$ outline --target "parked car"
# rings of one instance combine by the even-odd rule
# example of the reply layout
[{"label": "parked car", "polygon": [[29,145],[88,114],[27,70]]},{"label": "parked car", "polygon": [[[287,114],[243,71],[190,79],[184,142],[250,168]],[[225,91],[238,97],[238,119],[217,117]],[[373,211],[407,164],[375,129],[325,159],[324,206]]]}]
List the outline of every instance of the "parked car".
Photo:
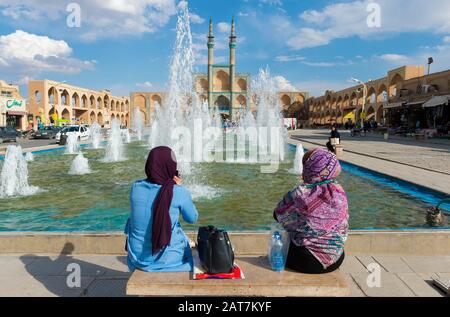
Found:
[{"label": "parked car", "polygon": [[19,134],[16,129],[12,127],[7,126],[5,127],[0,127],[0,144],[4,142],[17,142],[17,140],[19,136]]},{"label": "parked car", "polygon": [[83,125],[70,125],[72,126],[67,126],[57,133],[55,138],[58,143],[60,143],[61,137],[62,134],[69,136],[73,134],[77,136],[78,141],[85,141],[89,139],[90,135],[90,129]]},{"label": "parked car", "polygon": [[129,131],[128,127],[124,125],[121,125],[120,128],[121,134],[122,136],[126,136]]},{"label": "parked car", "polygon": [[35,139],[51,139],[56,138],[57,133],[61,130],[61,128],[53,126],[47,126],[42,129],[40,129],[31,134],[31,137]]}]

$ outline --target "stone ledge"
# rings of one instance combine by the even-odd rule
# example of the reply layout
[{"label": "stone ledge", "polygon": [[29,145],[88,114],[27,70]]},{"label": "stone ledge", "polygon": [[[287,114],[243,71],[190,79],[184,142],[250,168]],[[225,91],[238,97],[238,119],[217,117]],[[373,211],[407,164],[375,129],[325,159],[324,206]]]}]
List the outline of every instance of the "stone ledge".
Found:
[{"label": "stone ledge", "polygon": [[[67,254],[68,250],[73,254],[94,254],[98,255],[109,254],[122,255],[126,254],[124,249],[125,237],[122,232],[98,233],[33,232],[1,232],[0,237],[0,254],[25,254],[29,253],[38,254]],[[388,255],[443,256],[450,255],[450,230],[429,231],[423,230],[415,231],[350,231],[349,237],[346,243],[346,254],[352,254]],[[267,252],[269,236],[267,231],[258,231],[256,232],[230,232],[230,238],[234,246],[237,255],[261,255]],[[188,236],[195,241],[196,232],[187,232]],[[67,244],[72,248],[66,250]]]},{"label": "stone ledge", "polygon": [[252,296],[271,297],[330,296],[348,296],[350,291],[344,276],[338,271],[326,274],[318,275],[303,274],[287,270],[280,273],[272,271],[268,266],[265,257],[249,256],[237,257],[236,262],[241,268],[245,276],[243,280],[193,280],[190,272],[164,273],[145,272],[137,270],[133,273],[127,284],[126,294],[138,296]]}]

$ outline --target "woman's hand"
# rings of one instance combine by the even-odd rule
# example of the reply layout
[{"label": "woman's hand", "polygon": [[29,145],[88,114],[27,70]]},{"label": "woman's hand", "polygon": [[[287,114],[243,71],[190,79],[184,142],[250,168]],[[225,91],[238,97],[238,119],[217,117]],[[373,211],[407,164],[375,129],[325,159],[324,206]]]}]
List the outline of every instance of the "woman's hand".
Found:
[{"label": "woman's hand", "polygon": [[176,176],[175,175],[173,179],[177,185],[181,185],[182,183],[182,179]]}]

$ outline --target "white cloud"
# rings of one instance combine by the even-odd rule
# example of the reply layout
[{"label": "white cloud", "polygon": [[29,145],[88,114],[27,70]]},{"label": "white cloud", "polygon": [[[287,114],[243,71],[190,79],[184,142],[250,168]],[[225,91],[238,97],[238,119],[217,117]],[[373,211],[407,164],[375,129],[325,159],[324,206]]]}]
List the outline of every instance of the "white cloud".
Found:
[{"label": "white cloud", "polygon": [[[197,50],[194,50],[194,54],[195,62],[196,65],[207,65],[208,58],[207,54]],[[223,63],[227,61],[227,57],[226,56],[218,55],[216,56],[214,56],[214,63],[217,64]]]},{"label": "white cloud", "polygon": [[[381,27],[368,27],[367,20],[370,13],[366,10],[368,5],[373,0],[363,0],[329,5],[320,10],[309,10],[302,12],[299,16],[303,22],[310,25],[297,28],[296,32],[286,41],[289,47],[297,50],[329,44],[332,40],[347,38],[355,36],[366,39],[373,36],[390,35],[408,32],[422,32],[445,33],[450,32],[450,1],[446,0],[423,1],[419,0],[378,0],[381,10]],[[420,12],[420,18],[418,18],[417,12]],[[401,18],[398,17],[401,11]]]},{"label": "white cloud", "polygon": [[224,22],[220,22],[217,24],[217,28],[218,32],[223,33],[230,33],[231,29],[231,25],[228,23]]},{"label": "white cloud", "polygon": [[195,24],[201,24],[206,20],[204,19],[198,15],[194,13],[190,13],[189,15],[190,17],[190,21]]},{"label": "white cloud", "polygon": [[448,69],[448,65],[450,65],[450,43],[448,44],[438,45],[434,47],[423,47],[417,52],[408,56],[396,54],[384,54],[380,56],[375,56],[376,59],[381,60],[387,63],[391,66],[416,65],[426,65],[428,57],[433,57],[434,61],[432,65],[432,71],[434,72],[446,70]]},{"label": "white cloud", "polygon": [[317,67],[334,67],[338,65],[337,63],[329,62],[308,62],[304,61],[302,63],[308,66]]},{"label": "white cloud", "polygon": [[301,61],[305,60],[305,57],[297,55],[280,55],[275,57],[275,61],[280,62],[286,62],[297,61]]},{"label": "white cloud", "polygon": [[136,86],[142,88],[152,88],[153,86],[153,84],[148,81],[146,81],[142,83],[137,83]]},{"label": "white cloud", "polygon": [[262,4],[267,4],[271,5],[280,6],[282,5],[282,1],[280,0],[259,0],[259,3]]},{"label": "white cloud", "polygon": [[300,91],[308,91],[311,96],[320,96],[324,94],[326,90],[331,90],[338,91],[349,87],[350,84],[344,81],[340,82],[341,81],[334,81],[326,80],[316,79],[312,80],[296,82],[295,86],[298,87]]},{"label": "white cloud", "polygon": [[450,36],[445,36],[443,40],[444,43],[446,44],[450,44]]},{"label": "white cloud", "polygon": [[246,12],[239,11],[238,14],[238,16],[243,17],[248,17],[250,14]]},{"label": "white cloud", "polygon": [[330,37],[326,33],[322,31],[309,28],[301,28],[296,36],[290,38],[287,42],[288,46],[294,49],[300,49],[313,47],[325,45],[330,43]]},{"label": "white cloud", "polygon": [[281,76],[275,76],[273,77],[275,84],[275,89],[276,91],[287,92],[291,92],[298,91],[298,89],[288,80],[285,77]]},{"label": "white cloud", "polygon": [[[66,4],[59,1],[49,0],[36,1],[32,0],[0,0],[0,15],[13,19],[15,24],[21,27],[26,26],[34,30],[46,31],[44,29],[61,30],[61,36],[65,33],[78,36],[85,40],[92,41],[100,38],[136,35],[155,32],[167,24],[170,18],[177,13],[176,0],[113,0],[109,1],[99,0],[76,0],[81,9],[81,28],[71,29],[66,26],[66,20],[68,13],[66,9]],[[201,17],[193,13],[193,23],[200,22]]]},{"label": "white cloud", "polygon": [[46,36],[40,36],[19,30],[13,33],[0,36],[0,65],[3,70],[9,73],[13,73],[16,77],[25,74],[30,75],[38,74],[44,71],[66,73],[77,73],[85,69],[93,69],[95,64],[93,61],[83,61],[71,57],[73,50],[65,41],[52,39]]},{"label": "white cloud", "polygon": [[404,55],[394,54],[384,54],[380,56],[376,56],[380,59],[388,62],[392,62],[396,63],[400,62],[403,63],[408,61],[409,59],[408,57]]}]

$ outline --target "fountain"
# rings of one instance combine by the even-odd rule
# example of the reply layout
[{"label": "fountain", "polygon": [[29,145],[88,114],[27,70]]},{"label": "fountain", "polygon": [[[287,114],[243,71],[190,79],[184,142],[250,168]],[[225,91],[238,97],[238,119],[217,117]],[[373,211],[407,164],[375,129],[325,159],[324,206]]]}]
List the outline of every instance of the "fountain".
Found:
[{"label": "fountain", "polygon": [[125,144],[126,142],[127,144],[131,142],[131,137],[128,129],[126,129],[124,133]]},{"label": "fountain", "polygon": [[274,77],[271,77],[268,66],[266,69],[260,69],[258,75],[252,82],[250,90],[256,109],[258,109],[256,119],[256,125],[258,129],[258,152],[260,161],[266,161],[270,154],[270,160],[279,161],[284,161],[284,156],[286,133],[283,123],[283,119],[280,110],[281,109],[278,98],[278,92],[276,89],[276,83]]},{"label": "fountain", "polygon": [[74,154],[78,153],[79,149],[79,143],[78,136],[74,133],[70,133],[72,134],[68,134],[66,147],[65,154]]},{"label": "fountain", "polygon": [[82,153],[80,152],[74,159],[72,162],[69,172],[70,175],[81,175],[91,173],[91,172],[88,159],[84,157]]},{"label": "fountain", "polygon": [[[168,96],[163,100],[163,105],[155,105],[149,140],[150,148],[163,145],[171,147],[177,155],[180,171],[183,175],[190,174],[195,166],[190,163],[199,163],[212,160],[217,161],[225,161],[229,163],[278,163],[284,160],[285,132],[280,111],[276,81],[270,74],[268,68],[260,70],[258,75],[251,85],[249,94],[254,97],[253,103],[258,110],[256,119],[249,107],[235,117],[239,125],[224,135],[218,109],[201,100],[194,90],[194,58],[187,2],[180,2],[177,24],[177,35],[170,67]],[[205,146],[206,142],[212,148],[211,155],[207,158],[205,154]],[[135,112],[136,118],[141,111],[136,107]],[[226,146],[225,150],[223,143],[224,138]]]},{"label": "fountain", "polygon": [[25,160],[28,162],[34,161],[34,154],[33,156],[32,152],[27,152],[25,155]]},{"label": "fountain", "polygon": [[22,148],[19,146],[10,145],[7,149],[3,166],[0,176],[0,198],[3,198],[13,196],[25,196],[34,194],[39,191],[39,188],[34,186],[30,186],[28,182],[28,169],[26,160],[23,155]]},{"label": "fountain", "polygon": [[144,121],[142,115],[141,111],[140,111],[139,107],[135,107],[137,108],[134,108],[132,118],[132,129],[136,134],[137,139],[140,141],[142,140],[143,134]]},{"label": "fountain", "polygon": [[101,129],[100,125],[96,122],[94,122],[91,127],[90,130],[90,136],[91,140],[92,148],[97,149],[100,147],[101,137]]},{"label": "fountain", "polygon": [[301,175],[303,171],[303,163],[304,149],[302,145],[302,144],[299,143],[296,147],[296,151],[294,161],[294,166],[293,168],[289,170],[289,173],[297,175]]},{"label": "fountain", "polygon": [[113,119],[109,133],[108,141],[106,149],[105,156],[103,160],[105,162],[116,162],[124,160],[123,151],[123,145],[122,136],[120,128],[120,123],[117,119]]},{"label": "fountain", "polygon": [[[284,194],[299,183],[298,174],[301,169],[301,147],[297,148],[295,163],[296,176],[285,172],[292,167],[295,152],[286,151],[286,160],[280,162],[279,172],[268,174],[260,173],[260,167],[267,165],[261,152],[245,161],[238,156],[247,151],[248,146],[259,147],[258,139],[250,139],[247,132],[263,130],[267,127],[282,128],[275,87],[267,69],[261,70],[248,89],[249,104],[259,112],[255,114],[248,109],[233,117],[240,124],[227,133],[225,137],[244,138],[249,140],[237,145],[237,159],[226,164],[207,161],[193,141],[199,141],[195,131],[203,132],[203,142],[217,141],[218,145],[225,143],[221,134],[215,140],[209,128],[217,129],[222,134],[220,117],[217,109],[199,99],[192,91],[192,54],[187,7],[181,6],[177,29],[177,38],[170,73],[170,93],[163,99],[164,104],[155,106],[149,142],[151,146],[163,145],[174,146],[176,152],[178,140],[172,139],[170,133],[182,137],[185,132],[189,137],[193,160],[181,165],[181,175],[197,206],[202,212],[198,225],[186,225],[186,229],[191,230],[211,223],[229,230],[268,230],[274,208]],[[96,164],[95,181],[68,180],[60,171],[68,171],[67,158],[58,151],[39,154],[40,158],[28,166],[30,172],[48,192],[23,199],[5,196],[25,192],[26,186],[15,186],[27,177],[16,175],[14,164],[22,166],[26,163],[22,155],[10,150],[5,161],[0,161],[3,166],[0,185],[0,231],[22,230],[29,231],[63,230],[78,231],[108,231],[123,230],[124,223],[129,216],[129,196],[130,186],[135,180],[145,178],[143,168],[148,152],[140,143],[127,146],[127,164]],[[342,162],[343,171],[338,180],[345,186],[352,211],[350,228],[423,228],[423,211],[440,201],[440,195],[421,191],[413,184],[409,185],[391,178],[376,174]],[[111,162],[123,157],[122,143],[125,137],[121,136],[118,122],[113,122],[104,161]],[[274,145],[266,139],[262,144],[274,149],[277,140],[283,141],[281,131],[272,138]],[[86,162],[82,155],[74,156],[74,165],[80,167],[75,161]],[[222,148],[216,147],[215,153],[224,154]],[[187,168],[195,172],[186,174]]]}]

